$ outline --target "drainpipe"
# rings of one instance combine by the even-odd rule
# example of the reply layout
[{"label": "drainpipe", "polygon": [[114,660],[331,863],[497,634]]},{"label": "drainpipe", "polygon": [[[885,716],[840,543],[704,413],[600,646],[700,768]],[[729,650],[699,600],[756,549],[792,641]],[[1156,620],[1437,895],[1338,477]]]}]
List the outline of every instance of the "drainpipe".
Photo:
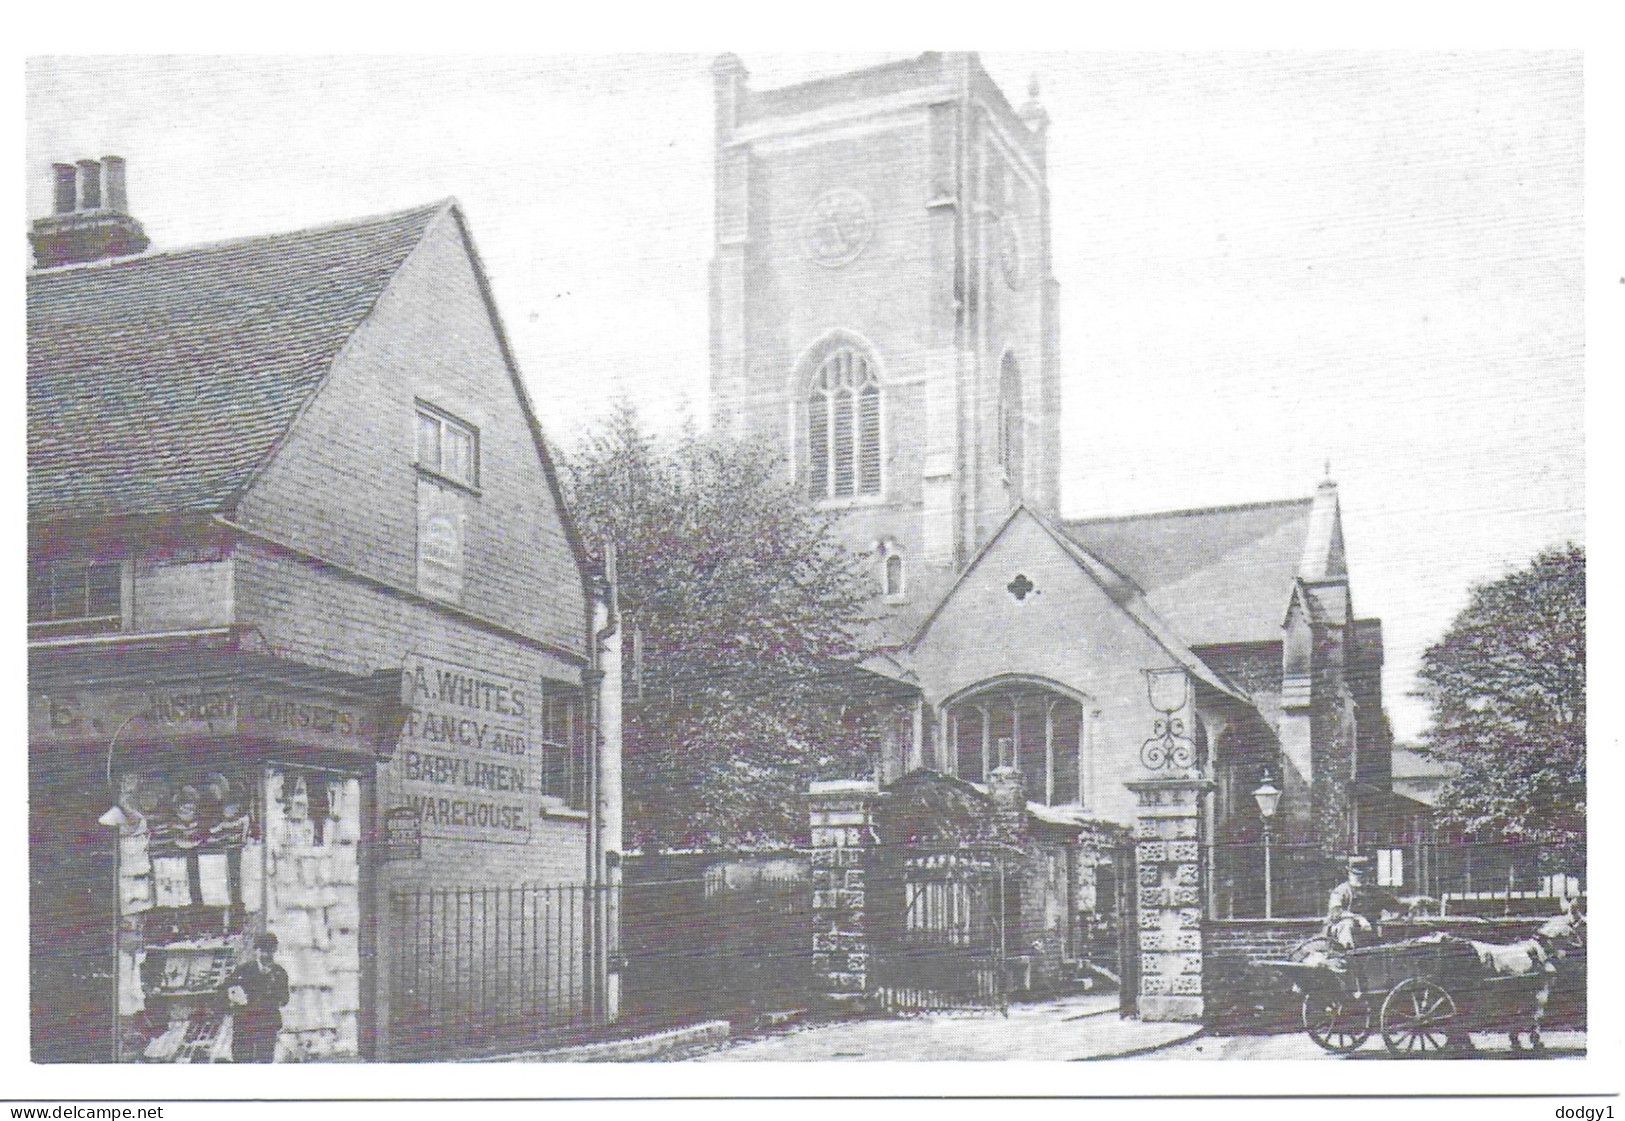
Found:
[{"label": "drainpipe", "polygon": [[[609,944],[606,899],[619,879],[620,816],[619,801],[620,770],[619,621],[615,547],[612,541],[603,542],[604,571],[595,584],[590,605],[591,635],[588,670],[585,675],[586,733],[588,779],[586,861],[588,905],[584,908],[587,964],[586,974],[588,1010],[595,1021],[604,1022],[614,1013],[607,970]],[[613,879],[606,879],[607,851],[615,851]],[[613,681],[614,697],[606,706],[605,681]],[[609,836],[605,827],[614,824],[614,837]],[[613,778],[613,799],[609,783],[605,778]],[[606,707],[612,720],[606,722]]]},{"label": "drainpipe", "polygon": [[622,812],[622,638],[617,555],[613,542],[605,542],[607,601],[603,606],[603,622],[595,634],[600,670],[598,708],[599,725],[596,754],[598,823],[597,840],[604,908],[601,914],[601,946],[603,1014],[610,1023],[618,1017],[620,977],[615,962],[619,952],[619,895],[621,882]]}]

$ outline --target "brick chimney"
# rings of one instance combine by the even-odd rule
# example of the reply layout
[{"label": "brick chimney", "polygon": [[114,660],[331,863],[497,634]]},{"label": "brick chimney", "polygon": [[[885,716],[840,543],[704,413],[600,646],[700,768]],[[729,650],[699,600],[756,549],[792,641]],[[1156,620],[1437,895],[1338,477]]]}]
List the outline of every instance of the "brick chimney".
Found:
[{"label": "brick chimney", "polygon": [[140,223],[128,214],[124,158],[110,155],[98,160],[89,159],[52,165],[53,214],[34,221],[30,234],[37,269],[138,254],[150,244]]}]

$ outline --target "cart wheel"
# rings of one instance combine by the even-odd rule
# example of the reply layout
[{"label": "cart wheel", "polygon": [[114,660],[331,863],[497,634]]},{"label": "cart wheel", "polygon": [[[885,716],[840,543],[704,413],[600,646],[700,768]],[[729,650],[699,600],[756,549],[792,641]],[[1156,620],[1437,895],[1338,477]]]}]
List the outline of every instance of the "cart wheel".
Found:
[{"label": "cart wheel", "polygon": [[1358,1048],[1371,1034],[1371,1006],[1365,998],[1337,991],[1307,992],[1302,1003],[1302,1018],[1304,1026],[1311,1039],[1324,1049],[1335,1054],[1347,1054]]},{"label": "cart wheel", "polygon": [[1338,947],[1325,935],[1316,935],[1297,944],[1288,954],[1286,960],[1292,962],[1301,962],[1307,960],[1311,955],[1333,956],[1340,952]]},{"label": "cart wheel", "polygon": [[1457,1008],[1452,996],[1438,984],[1423,978],[1411,978],[1403,981],[1390,992],[1383,1002],[1380,1014],[1380,1025],[1384,1043],[1390,1052],[1397,1055],[1424,1055],[1443,1051],[1451,1040]]}]

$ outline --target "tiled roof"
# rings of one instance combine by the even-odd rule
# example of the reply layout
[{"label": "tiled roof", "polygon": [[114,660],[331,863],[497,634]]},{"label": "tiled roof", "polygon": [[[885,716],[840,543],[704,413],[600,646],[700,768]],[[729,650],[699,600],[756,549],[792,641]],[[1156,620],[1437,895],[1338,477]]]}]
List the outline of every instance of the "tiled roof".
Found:
[{"label": "tiled roof", "polygon": [[1314,499],[1304,499],[1113,518],[1071,520],[1059,523],[1066,535],[1138,585],[1152,608],[1191,646],[1280,639],[1282,617],[1304,557]]},{"label": "tiled roof", "polygon": [[449,204],[441,204],[327,227],[32,273],[28,278],[28,498],[31,519],[216,511],[227,507],[271,453],[435,216]]}]

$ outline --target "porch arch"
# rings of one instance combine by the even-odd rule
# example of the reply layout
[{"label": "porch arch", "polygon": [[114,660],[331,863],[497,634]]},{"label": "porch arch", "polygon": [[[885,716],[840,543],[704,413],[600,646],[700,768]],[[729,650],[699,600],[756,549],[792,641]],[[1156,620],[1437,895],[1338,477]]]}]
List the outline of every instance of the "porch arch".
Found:
[{"label": "porch arch", "polygon": [[1028,800],[1049,805],[1087,805],[1091,802],[1096,704],[1090,696],[1058,681],[1038,675],[1011,673],[987,678],[954,692],[937,706],[948,771],[972,782],[985,782],[995,767],[1012,767],[1024,774]]}]

